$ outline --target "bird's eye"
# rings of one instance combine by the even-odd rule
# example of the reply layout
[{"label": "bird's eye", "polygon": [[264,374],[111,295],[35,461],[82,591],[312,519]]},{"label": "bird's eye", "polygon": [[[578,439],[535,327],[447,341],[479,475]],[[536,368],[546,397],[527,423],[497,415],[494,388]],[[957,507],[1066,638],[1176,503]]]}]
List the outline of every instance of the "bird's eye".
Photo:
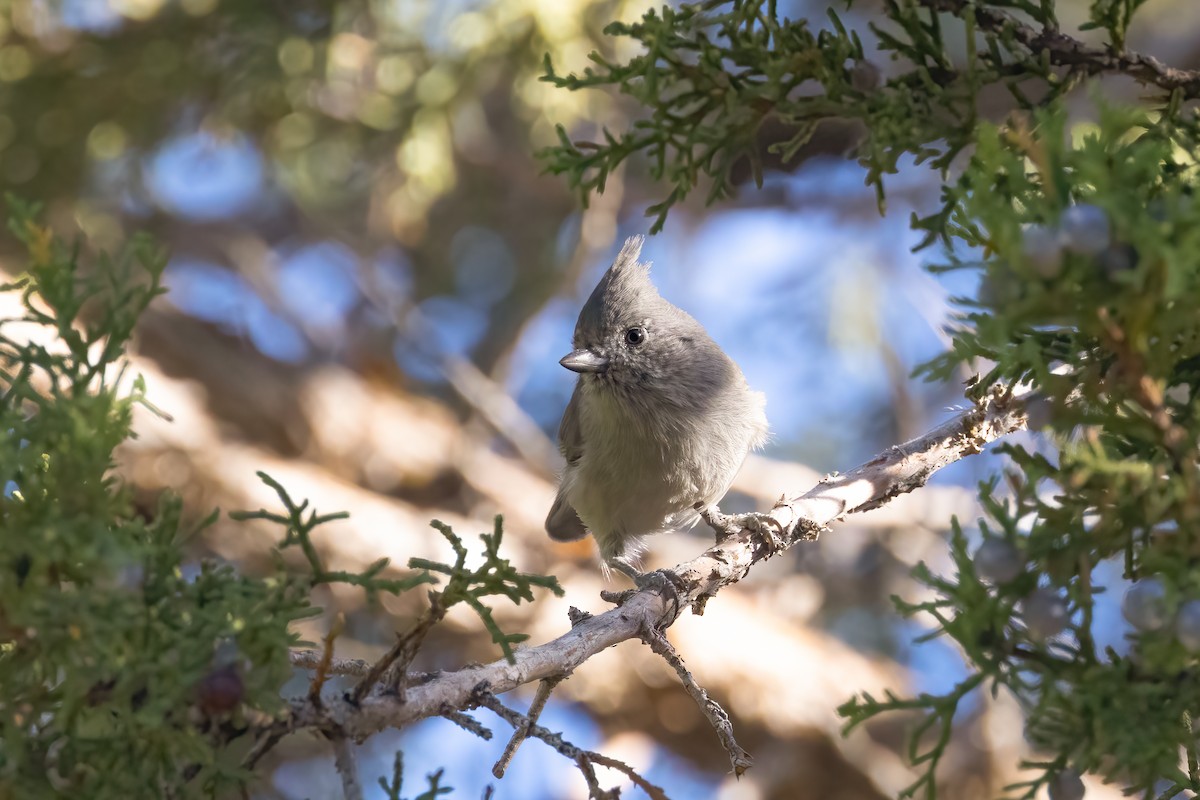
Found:
[{"label": "bird's eye", "polygon": [[646,331],[640,327],[634,327],[627,330],[625,335],[625,339],[628,344],[632,346],[640,345],[646,338]]}]

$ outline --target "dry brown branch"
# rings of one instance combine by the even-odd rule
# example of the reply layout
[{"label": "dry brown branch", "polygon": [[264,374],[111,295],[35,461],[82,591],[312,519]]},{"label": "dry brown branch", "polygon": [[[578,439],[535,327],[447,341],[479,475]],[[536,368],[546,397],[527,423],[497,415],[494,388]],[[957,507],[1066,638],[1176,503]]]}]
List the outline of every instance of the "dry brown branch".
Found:
[{"label": "dry brown branch", "polygon": [[317,705],[321,704],[321,691],[329,674],[330,666],[333,658],[334,642],[343,630],[345,621],[344,615],[339,613],[330,628],[324,640],[322,654],[316,668],[314,677],[310,685],[308,696],[309,701]]}]

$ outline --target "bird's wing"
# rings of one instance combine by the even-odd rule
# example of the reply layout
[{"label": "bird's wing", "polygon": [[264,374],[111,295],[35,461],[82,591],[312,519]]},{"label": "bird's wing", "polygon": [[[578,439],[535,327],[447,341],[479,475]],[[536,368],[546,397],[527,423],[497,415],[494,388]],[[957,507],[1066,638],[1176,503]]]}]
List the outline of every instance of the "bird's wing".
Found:
[{"label": "bird's wing", "polygon": [[[558,541],[571,541],[580,539],[587,535],[587,530],[574,509],[566,499],[564,494],[565,476],[560,488],[546,520],[545,527],[551,538]],[[578,383],[563,415],[559,431],[559,448],[567,462],[567,471],[571,470],[583,454],[583,444],[582,429],[579,418],[580,406],[580,388]]]},{"label": "bird's wing", "polygon": [[583,452],[583,441],[582,428],[580,420],[581,387],[578,382],[561,420],[559,431],[559,448],[569,467],[579,460]]},{"label": "bird's wing", "polygon": [[546,520],[545,526],[550,538],[559,541],[573,541],[583,538],[588,534],[586,528],[573,507],[567,502],[560,489]]}]

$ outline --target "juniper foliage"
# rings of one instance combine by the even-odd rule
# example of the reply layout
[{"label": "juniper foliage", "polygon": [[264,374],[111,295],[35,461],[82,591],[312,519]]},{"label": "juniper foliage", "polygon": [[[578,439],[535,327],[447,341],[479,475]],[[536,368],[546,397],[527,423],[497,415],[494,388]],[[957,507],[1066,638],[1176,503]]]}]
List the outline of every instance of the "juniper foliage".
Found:
[{"label": "juniper foliage", "polygon": [[[457,556],[453,565],[422,561],[400,576],[383,559],[360,572],[330,571],[324,566],[313,537],[344,513],[318,514],[267,475],[259,476],[277,492],[284,510],[232,513],[236,520],[265,520],[283,527],[274,569],[266,575],[242,575],[229,564],[188,560],[187,540],[218,518],[216,511],[198,525],[188,525],[179,498],[164,493],[155,509],[138,508],[129,487],[114,476],[114,448],[130,436],[134,406],[149,405],[142,379],[125,380],[123,354],[139,315],[161,289],[165,255],[146,238],[135,238],[119,257],[90,259],[36,222],[36,209],[15,204],[10,230],[26,245],[30,259],[25,273],[0,291],[20,294],[22,314],[0,322],[0,644],[0,797],[174,798],[238,796],[256,779],[244,760],[254,741],[270,735],[271,723],[285,707],[280,689],[293,674],[288,648],[299,643],[292,622],[321,612],[310,600],[314,586],[338,582],[361,587],[372,600],[381,592],[396,594],[445,579],[442,609],[462,600],[474,608],[505,655],[524,637],[499,629],[484,599],[499,595],[516,602],[532,600],[534,586],[561,592],[554,579],[517,572],[500,554],[502,522],[485,536],[482,566],[468,565],[468,550],[455,531],[436,525]],[[305,569],[288,569],[283,553],[298,547]],[[447,792],[433,775],[425,798]],[[399,771],[389,792],[399,792]]]},{"label": "juniper foliage", "polygon": [[[936,170],[944,184],[939,207],[911,222],[943,256],[936,269],[974,270],[982,278],[979,296],[958,298],[952,348],[921,370],[937,380],[974,370],[972,396],[1024,381],[1038,390],[1029,417],[1054,446],[1049,451],[1009,444],[1007,473],[980,488],[986,518],[968,532],[955,520],[950,545],[956,574],[915,573],[937,596],[919,605],[896,599],[900,612],[934,619],[934,635],[952,638],[969,660],[969,677],[942,694],[856,698],[841,707],[851,729],[884,713],[917,709],[923,715],[912,736],[909,755],[922,772],[906,796],[937,797],[936,769],[950,739],[960,702],[977,689],[1012,692],[1026,710],[1026,736],[1040,756],[1010,796],[1029,798],[1058,775],[1089,771],[1150,799],[1200,791],[1195,719],[1200,712],[1195,614],[1175,616],[1184,602],[1200,597],[1200,413],[1200,315],[1200,200],[1196,192],[1200,129],[1193,102],[1200,94],[1200,74],[1170,68],[1124,49],[1125,34],[1141,0],[1096,0],[1086,27],[1104,33],[1105,43],[1089,46],[1059,24],[1054,0],[883,0],[881,17],[860,34],[832,9],[826,26],[784,17],[774,0],[732,0],[652,10],[636,23],[612,23],[606,32],[640,43],[643,53],[623,63],[593,55],[594,65],[579,75],[559,75],[547,60],[545,79],[566,90],[605,89],[627,95],[646,110],[628,131],[603,131],[601,142],[573,141],[566,129],[542,157],[586,199],[620,162],[640,158],[664,185],[665,196],[647,211],[660,229],[672,208],[702,185],[712,201],[732,193],[731,170],[744,157],[761,181],[759,130],[767,119],[792,132],[772,147],[786,159],[801,151],[817,124],[828,119],[860,120],[865,132],[856,154],[883,207],[887,178],[907,156]],[[1157,607],[1136,611],[1125,649],[1099,648],[1095,637],[1096,569],[1115,562],[1129,579],[1163,586]],[[1010,580],[985,579],[968,543],[981,536],[1006,542],[1017,564]],[[1147,86],[1141,106],[1107,103],[1088,78],[1104,74],[1129,74]],[[1069,119],[1063,99],[1082,85],[1095,102],[1094,122]],[[994,97],[1005,92],[1011,111],[1002,123],[984,120],[982,96]]]}]

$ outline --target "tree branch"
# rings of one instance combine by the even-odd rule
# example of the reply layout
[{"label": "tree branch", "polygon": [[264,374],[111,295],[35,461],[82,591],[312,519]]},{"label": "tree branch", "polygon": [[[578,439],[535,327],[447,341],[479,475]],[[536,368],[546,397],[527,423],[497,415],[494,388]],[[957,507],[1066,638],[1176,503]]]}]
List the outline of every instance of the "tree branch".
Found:
[{"label": "tree branch", "polygon": [[[328,675],[344,675],[360,677],[368,674],[372,668],[372,663],[361,659],[349,659],[331,658],[327,664],[323,667]],[[320,669],[324,658],[324,651],[310,650],[291,650],[290,659],[293,666],[306,669]]]},{"label": "tree branch", "polygon": [[343,793],[345,800],[363,800],[363,788],[357,773],[357,764],[353,750],[353,746],[347,738],[336,734],[330,736],[334,752],[336,769],[341,778],[343,787]]},{"label": "tree branch", "polygon": [[[405,701],[392,694],[372,692],[355,703],[346,698],[327,698],[321,708],[302,698],[293,699],[275,729],[283,732],[309,728],[343,731],[357,741],[383,730],[471,706],[477,687],[485,684],[492,693],[503,693],[524,684],[570,673],[595,654],[623,641],[641,638],[645,630],[662,630],[673,623],[685,604],[697,611],[723,587],[740,581],[752,566],[776,553],[759,532],[744,530],[673,570],[676,579],[661,586],[632,592],[620,606],[602,614],[579,619],[571,630],[551,642],[516,651],[514,664],[502,659],[490,664],[430,675],[426,681],[410,687]],[[923,485],[937,469],[981,451],[986,444],[1025,426],[1023,404],[1012,393],[998,388],[967,410],[923,436],[891,449],[844,475],[830,475],[805,494],[782,498],[770,513],[784,533],[784,548],[815,538],[821,529],[846,515],[872,509]]]},{"label": "tree branch", "polygon": [[529,718],[504,705],[495,695],[483,688],[475,693],[474,702],[495,713],[514,727],[514,732],[524,730],[526,734],[542,741],[565,757],[576,762],[588,785],[591,800],[618,800],[619,790],[603,790],[599,784],[592,765],[597,764],[619,771],[645,792],[653,800],[669,800],[662,788],[651,783],[629,766],[623,762],[596,752],[584,750],[563,739],[561,735],[550,731]]},{"label": "tree branch", "polygon": [[525,717],[525,722],[515,727],[512,735],[501,756],[493,767],[492,772],[497,779],[502,779],[517,750],[529,734],[530,727],[536,724],[554,688],[560,683],[564,676],[551,677],[540,682],[536,695]]},{"label": "tree branch", "polygon": [[740,777],[753,763],[752,757],[736,741],[728,714],[698,683],[684,663],[680,655],[660,631],[649,629],[643,632],[643,641],[672,667],[691,696],[714,729],[723,747],[729,756],[732,769],[736,777]]},{"label": "tree branch", "polygon": [[393,689],[402,702],[408,678],[407,668],[417,653],[427,634],[445,615],[446,609],[436,592],[429,592],[431,605],[413,627],[403,634],[397,635],[397,641],[390,650],[371,667],[367,674],[362,677],[351,694],[351,702],[358,703],[366,693],[372,690],[378,681],[389,668],[393,668]]},{"label": "tree branch", "polygon": [[1094,47],[1052,28],[1037,28],[1023,23],[1008,13],[978,5],[970,0],[918,0],[923,6],[935,12],[946,12],[962,17],[969,7],[979,28],[992,33],[1010,32],[1014,39],[1036,55],[1046,55],[1052,65],[1082,69],[1091,75],[1103,73],[1118,73],[1127,75],[1144,84],[1156,86],[1168,92],[1179,90],[1187,100],[1200,97],[1200,71],[1170,67],[1154,57],[1133,51]]}]

